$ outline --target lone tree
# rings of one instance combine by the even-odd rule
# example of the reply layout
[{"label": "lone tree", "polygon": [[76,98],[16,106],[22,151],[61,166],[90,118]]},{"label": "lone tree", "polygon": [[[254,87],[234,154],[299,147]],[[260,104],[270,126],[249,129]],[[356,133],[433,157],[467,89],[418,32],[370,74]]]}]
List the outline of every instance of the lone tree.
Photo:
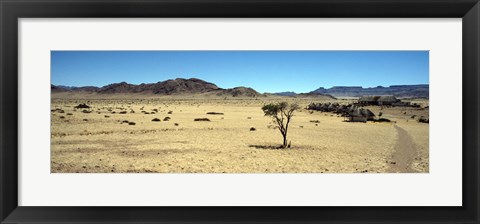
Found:
[{"label": "lone tree", "polygon": [[294,114],[294,110],[295,111],[301,108],[296,104],[289,104],[286,102],[281,102],[279,103],[273,103],[267,104],[262,107],[262,109],[265,114],[265,116],[269,116],[272,117],[274,122],[275,122],[283,137],[283,147],[286,148],[287,146],[287,137],[288,127],[291,120]]}]

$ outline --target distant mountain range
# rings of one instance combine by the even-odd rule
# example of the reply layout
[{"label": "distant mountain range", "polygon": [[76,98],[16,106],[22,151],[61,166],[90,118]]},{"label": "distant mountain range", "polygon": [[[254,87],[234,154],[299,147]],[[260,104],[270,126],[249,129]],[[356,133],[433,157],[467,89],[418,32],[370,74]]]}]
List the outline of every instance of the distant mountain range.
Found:
[{"label": "distant mountain range", "polygon": [[334,99],[336,97],[358,97],[364,95],[393,95],[399,97],[428,97],[429,85],[399,85],[387,87],[361,88],[363,87],[334,87],[327,89],[321,87],[308,93],[283,92],[271,94],[267,93],[262,94],[251,88],[247,87],[221,88],[214,84],[200,79],[192,78],[188,79],[178,78],[154,83],[144,84],[144,83],[137,85],[124,82],[110,84],[102,87],[89,86],[79,87],[62,86],[51,85],[51,90],[52,94],[63,95],[67,94],[74,95],[82,94],[83,95],[89,95],[104,96],[121,94],[120,95],[169,95],[200,95],[216,97],[232,97],[249,98],[273,96],[304,97],[321,97]]},{"label": "distant mountain range", "polygon": [[290,91],[286,91],[288,92],[284,92],[274,93],[275,95],[284,96],[294,96],[298,95],[297,93]]},{"label": "distant mountain range", "polygon": [[429,98],[429,84],[421,84],[419,85],[392,85],[388,87],[378,86],[379,87],[364,88],[360,86],[338,86],[327,89],[321,87],[309,93],[320,94],[328,94],[337,97],[360,97],[366,95],[392,95],[398,97],[416,97]]}]

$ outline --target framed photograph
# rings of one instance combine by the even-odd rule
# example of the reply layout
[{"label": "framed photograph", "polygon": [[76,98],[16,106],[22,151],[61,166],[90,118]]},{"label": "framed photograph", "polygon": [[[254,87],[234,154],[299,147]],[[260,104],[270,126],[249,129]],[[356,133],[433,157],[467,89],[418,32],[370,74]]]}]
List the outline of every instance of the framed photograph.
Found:
[{"label": "framed photograph", "polygon": [[283,0],[261,1],[169,1],[163,0],[133,1],[47,0],[25,1],[1,1],[1,63],[0,138],[1,150],[0,211],[1,223],[272,223],[479,223],[479,192],[478,113],[480,5],[477,0],[453,1],[438,0],[390,1],[297,1]]}]

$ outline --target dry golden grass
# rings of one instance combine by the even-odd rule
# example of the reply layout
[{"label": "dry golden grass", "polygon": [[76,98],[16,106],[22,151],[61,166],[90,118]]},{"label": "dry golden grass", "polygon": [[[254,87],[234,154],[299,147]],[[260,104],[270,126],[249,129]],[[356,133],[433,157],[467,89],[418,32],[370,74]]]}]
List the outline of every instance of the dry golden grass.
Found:
[{"label": "dry golden grass", "polygon": [[[331,173],[384,172],[388,169],[397,139],[395,124],[407,131],[413,139],[418,155],[413,162],[412,169],[416,172],[428,172],[428,124],[419,123],[412,119],[408,120],[412,114],[428,116],[428,110],[421,110],[398,108],[384,108],[382,117],[390,118],[397,123],[356,123],[344,122],[343,118],[331,113],[311,112],[303,109],[296,113],[290,126],[288,138],[292,143],[292,149],[276,149],[283,142],[280,132],[274,128],[270,118],[264,116],[260,106],[272,99],[233,100],[193,99],[188,100],[174,99],[114,100],[66,100],[54,99],[52,103],[52,109],[62,109],[65,113],[51,112],[51,172],[57,173],[150,172],[174,173]],[[73,108],[82,102],[92,106],[91,113],[83,113],[81,109]],[[313,99],[294,99],[304,108]],[[371,107],[376,115],[380,111],[380,107]],[[195,118],[207,118],[211,121],[194,121]],[[220,112],[224,115],[210,115],[206,112]],[[142,109],[147,112],[159,111],[154,114],[143,114]],[[125,120],[136,123],[132,125],[121,122]],[[153,118],[159,118],[161,122],[152,122]],[[163,121],[166,116],[172,118],[168,121]],[[311,120],[319,120],[321,123],[312,123]],[[257,131],[249,131],[252,126]],[[346,103],[348,99],[337,102]],[[124,110],[127,114],[118,114]]]}]

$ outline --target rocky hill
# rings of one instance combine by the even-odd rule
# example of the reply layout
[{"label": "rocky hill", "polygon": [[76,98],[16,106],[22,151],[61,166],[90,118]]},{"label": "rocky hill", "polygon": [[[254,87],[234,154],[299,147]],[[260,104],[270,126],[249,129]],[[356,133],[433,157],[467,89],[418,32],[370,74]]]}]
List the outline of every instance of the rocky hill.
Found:
[{"label": "rocky hill", "polygon": [[146,84],[144,83],[137,85],[124,82],[111,84],[101,87],[72,87],[51,85],[51,89],[52,93],[71,93],[73,94],[78,93],[102,95],[123,94],[163,95],[195,95],[199,94],[219,96],[220,97],[228,96],[235,97],[257,97],[262,95],[253,89],[245,87],[237,87],[229,89],[223,89],[215,85],[215,84],[194,78],[186,79],[178,78],[159,82]]},{"label": "rocky hill", "polygon": [[97,93],[105,94],[110,93],[110,94],[117,93],[141,93],[162,94],[166,95],[177,94],[195,94],[207,92],[216,90],[220,90],[220,88],[214,84],[198,79],[184,79],[179,78],[172,80],[168,80],[155,83],[145,84],[144,83],[137,85],[126,83],[127,82],[116,83],[104,86],[96,90]]}]

